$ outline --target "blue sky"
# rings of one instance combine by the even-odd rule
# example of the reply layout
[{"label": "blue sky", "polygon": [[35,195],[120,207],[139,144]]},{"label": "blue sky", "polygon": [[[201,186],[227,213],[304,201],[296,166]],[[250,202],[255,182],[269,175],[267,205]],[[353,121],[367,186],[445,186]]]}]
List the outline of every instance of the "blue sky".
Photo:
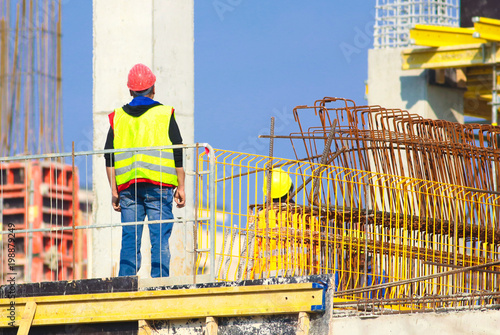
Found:
[{"label": "blue sky", "polygon": [[[298,130],[292,115],[293,106],[309,104],[325,96],[352,98],[359,105],[364,105],[364,81],[367,77],[367,50],[372,47],[373,40],[372,36],[375,0],[353,0],[349,1],[315,0],[309,1],[287,0],[266,1],[260,0],[196,0],[195,5],[195,141],[208,142],[217,148],[263,154],[268,154],[268,140],[257,139],[257,135],[269,132],[270,116],[276,116],[276,134],[287,134]],[[75,151],[92,150],[92,1],[72,0],[63,0],[63,95],[65,151],[71,151],[71,142],[75,141]],[[290,142],[280,142],[277,150],[283,147],[283,155],[275,151],[276,156],[290,156],[284,153]]]}]

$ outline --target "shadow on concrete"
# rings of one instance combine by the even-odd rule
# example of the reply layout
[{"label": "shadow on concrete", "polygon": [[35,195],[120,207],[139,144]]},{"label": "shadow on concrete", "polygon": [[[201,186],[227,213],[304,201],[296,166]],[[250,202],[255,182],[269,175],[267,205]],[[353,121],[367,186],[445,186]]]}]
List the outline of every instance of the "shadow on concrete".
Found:
[{"label": "shadow on concrete", "polygon": [[406,109],[408,110],[414,106],[418,101],[422,100],[425,96],[423,90],[427,89],[422,85],[426,85],[427,79],[427,71],[423,71],[420,75],[416,76],[404,76],[400,77],[400,81],[401,99],[406,102]]}]

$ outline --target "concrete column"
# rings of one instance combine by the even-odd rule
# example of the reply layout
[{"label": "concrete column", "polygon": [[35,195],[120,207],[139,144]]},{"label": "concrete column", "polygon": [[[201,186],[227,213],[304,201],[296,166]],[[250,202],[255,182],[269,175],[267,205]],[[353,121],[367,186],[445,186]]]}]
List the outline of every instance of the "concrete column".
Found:
[{"label": "concrete column", "polygon": [[429,85],[425,70],[402,70],[402,59],[401,54],[402,48],[387,48],[383,49],[371,49],[368,53],[368,92],[367,97],[369,105],[378,105],[391,109],[406,109],[411,113],[415,113],[425,118],[444,120],[463,123],[463,96],[464,90]]},{"label": "concrete column", "polygon": [[[185,144],[194,143],[194,15],[193,0],[109,0],[103,1],[93,0],[94,38],[93,112],[94,128],[94,149],[98,150],[103,149],[109,127],[108,114],[131,100],[126,84],[128,71],[135,63],[143,63],[149,66],[157,77],[155,100],[175,107],[177,120]],[[105,228],[91,231],[92,248],[89,252],[89,277],[117,276],[119,267],[119,255],[121,240],[121,228],[112,229]],[[120,214],[112,210],[110,192],[105,170],[104,156],[100,155],[93,160],[93,178],[95,199],[94,208],[94,223],[99,224],[120,223]],[[170,243],[172,256],[170,276],[190,275],[192,267],[192,234],[192,226],[188,227],[182,224],[175,224]],[[145,226],[143,236],[142,253],[143,257],[142,266],[139,277],[148,278],[150,273],[149,242],[149,233]],[[182,210],[174,210],[174,217],[186,217],[193,212],[193,181],[188,178],[186,187],[188,206]],[[189,155],[185,166],[186,170],[193,170],[193,156]]]}]

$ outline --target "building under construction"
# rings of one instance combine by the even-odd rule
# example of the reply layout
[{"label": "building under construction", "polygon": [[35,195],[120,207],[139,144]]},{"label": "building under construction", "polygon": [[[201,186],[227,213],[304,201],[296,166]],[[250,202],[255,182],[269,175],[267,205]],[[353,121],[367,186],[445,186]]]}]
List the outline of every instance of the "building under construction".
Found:
[{"label": "building under construction", "polygon": [[1,93],[0,106],[1,136],[0,155],[5,156],[11,156],[21,154],[35,154],[53,152],[60,152],[62,148],[62,106],[61,5],[61,1],[23,0],[21,1],[1,1],[0,6],[0,29],[1,33],[0,46],[0,77]]},{"label": "building under construction", "polygon": [[[107,115],[116,101],[126,98],[108,90],[115,77],[124,77],[137,55],[124,54],[121,60],[111,56],[125,42],[120,36],[138,37],[138,48],[149,57],[154,72],[171,93],[172,104],[193,111],[193,47],[180,41],[193,39],[193,2],[149,0],[141,8],[119,6],[120,0],[94,1],[94,133],[95,151],[56,153],[58,148],[40,149],[24,144],[25,150],[8,149],[0,160],[2,211],[1,329],[4,334],[285,334],[442,333],[497,333],[500,273],[499,186],[500,179],[497,81],[497,44],[500,40],[500,21],[469,10],[468,2],[378,0],[374,48],[369,55],[367,105],[340,97],[325,97],[291,109],[295,122],[286,133],[276,135],[272,118],[269,134],[260,136],[269,142],[269,156],[217,149],[206,143],[182,144],[188,206],[176,210],[170,247],[172,256],[170,278],[149,278],[147,256],[137,276],[117,278],[122,224],[118,213],[112,211],[103,154],[124,150],[99,150],[107,133]],[[12,67],[16,47],[6,46],[2,36],[2,94],[39,107],[38,98],[26,98],[12,89],[25,72]],[[2,17],[2,31],[16,32],[11,15],[19,15],[19,33],[31,24],[30,13],[46,6],[61,10],[59,1],[21,1],[5,10],[11,17]],[[272,201],[273,172],[283,173],[293,186],[287,195]],[[193,143],[192,114],[179,114],[186,143]],[[79,179],[92,171],[93,197],[82,197]],[[276,141],[288,141],[296,157],[283,158],[273,149]],[[54,29],[54,38],[60,35],[59,17],[47,14],[43,31]],[[149,23],[138,29],[125,24],[123,18],[140,14]],[[460,11],[474,17],[468,28],[460,27]],[[464,115],[480,116],[489,122],[463,123]],[[7,120],[13,106],[2,104],[2,120]],[[121,17],[98,15],[121,7]],[[132,148],[129,152],[160,151],[165,148]],[[31,109],[27,108],[22,116],[32,125]],[[146,257],[150,246],[144,240],[141,253]],[[26,53],[37,59],[40,47]],[[40,81],[31,87],[45,87]],[[55,109],[47,115],[61,115]]]}]

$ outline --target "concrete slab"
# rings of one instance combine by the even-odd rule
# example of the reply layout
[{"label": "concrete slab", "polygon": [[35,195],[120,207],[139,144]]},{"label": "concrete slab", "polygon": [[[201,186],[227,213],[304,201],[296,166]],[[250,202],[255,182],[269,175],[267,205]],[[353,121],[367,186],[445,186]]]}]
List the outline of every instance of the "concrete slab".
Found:
[{"label": "concrete slab", "polygon": [[420,334],[424,335],[437,334],[443,335],[472,334],[482,335],[491,334],[498,334],[500,322],[500,311],[478,311],[435,313],[426,313],[407,315],[389,315],[366,319],[362,319],[358,317],[338,318],[333,319],[331,325],[329,334],[342,335],[342,334],[357,335],[363,335],[367,334],[380,335],[394,334],[403,335],[416,335]]}]

